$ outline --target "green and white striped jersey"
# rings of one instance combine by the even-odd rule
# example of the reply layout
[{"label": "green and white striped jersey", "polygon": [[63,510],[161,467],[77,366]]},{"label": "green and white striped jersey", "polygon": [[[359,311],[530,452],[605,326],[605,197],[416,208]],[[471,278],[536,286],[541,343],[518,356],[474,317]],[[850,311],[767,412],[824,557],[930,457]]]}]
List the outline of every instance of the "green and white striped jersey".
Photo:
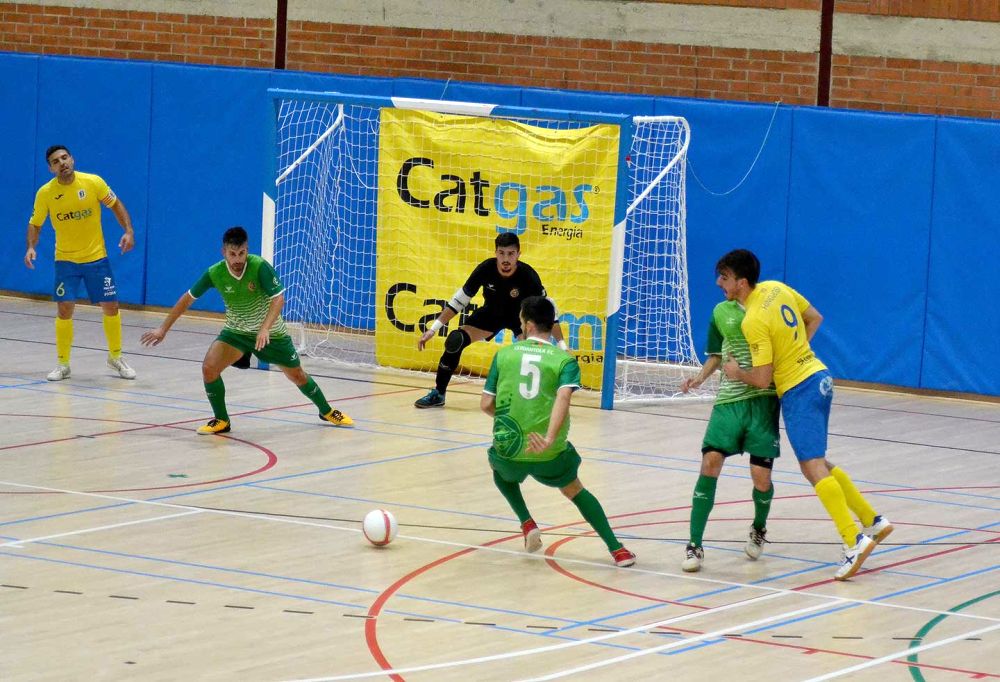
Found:
[{"label": "green and white striped jersey", "polygon": [[[283,287],[271,265],[260,256],[249,254],[242,276],[236,277],[231,273],[225,260],[220,261],[207,269],[188,292],[195,298],[199,298],[210,288],[215,287],[222,297],[226,311],[225,327],[238,333],[257,335],[261,328],[272,298],[283,291]],[[284,337],[289,333],[280,314],[270,329],[271,337]]]},{"label": "green and white striped jersey", "polygon": [[[745,309],[736,301],[723,301],[714,308],[708,332],[707,355],[721,355],[724,364],[730,355],[737,361],[740,367],[748,370],[752,368],[751,353],[741,328],[741,324],[745,315]],[[720,386],[716,399],[716,404],[724,404],[759,396],[776,395],[774,388],[762,389],[727,378],[724,372],[720,372]]]}]

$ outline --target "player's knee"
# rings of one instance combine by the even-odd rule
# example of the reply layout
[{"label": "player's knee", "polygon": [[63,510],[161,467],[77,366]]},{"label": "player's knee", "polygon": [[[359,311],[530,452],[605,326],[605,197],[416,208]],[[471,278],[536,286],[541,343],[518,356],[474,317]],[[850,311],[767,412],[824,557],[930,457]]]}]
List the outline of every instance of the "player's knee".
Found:
[{"label": "player's knee", "polygon": [[207,361],[203,361],[202,368],[203,381],[206,383],[210,383],[218,379],[221,375],[221,370],[210,363]]},{"label": "player's knee", "polygon": [[464,349],[473,343],[470,336],[464,329],[459,328],[450,332],[446,338],[444,346],[446,353],[461,354]]}]

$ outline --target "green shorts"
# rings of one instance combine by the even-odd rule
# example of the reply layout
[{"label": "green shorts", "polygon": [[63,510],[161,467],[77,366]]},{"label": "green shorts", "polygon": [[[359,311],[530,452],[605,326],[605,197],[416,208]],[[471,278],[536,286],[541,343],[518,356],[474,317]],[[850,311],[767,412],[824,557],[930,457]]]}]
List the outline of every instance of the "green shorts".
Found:
[{"label": "green shorts", "polygon": [[489,451],[489,461],[491,467],[504,481],[521,484],[529,475],[541,484],[551,487],[562,488],[576,480],[581,462],[581,457],[571,443],[567,442],[566,447],[560,454],[553,459],[539,462],[513,461],[500,458],[494,455],[492,446]]},{"label": "green shorts", "polygon": [[716,451],[728,456],[745,452],[764,459],[772,459],[779,456],[779,400],[774,396],[759,396],[735,402],[714,405],[702,445],[702,452]]},{"label": "green shorts", "polygon": [[290,336],[272,337],[267,345],[259,351],[255,350],[256,336],[235,332],[227,328],[223,328],[216,339],[239,350],[244,353],[253,353],[260,361],[288,368],[296,368],[300,366],[300,360]]}]

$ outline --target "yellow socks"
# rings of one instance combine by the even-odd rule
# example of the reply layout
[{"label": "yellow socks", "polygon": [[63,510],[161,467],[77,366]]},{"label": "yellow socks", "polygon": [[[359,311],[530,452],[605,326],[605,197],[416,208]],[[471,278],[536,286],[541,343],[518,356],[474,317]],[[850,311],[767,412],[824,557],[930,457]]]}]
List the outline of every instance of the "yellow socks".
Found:
[{"label": "yellow socks", "polygon": [[834,523],[846,546],[852,547],[856,544],[857,534],[861,532],[850,513],[844,493],[836,479],[832,476],[827,476],[818,482],[815,486],[816,493]]},{"label": "yellow socks", "polygon": [[122,326],[120,312],[112,316],[105,315],[103,318],[103,325],[111,358],[116,359],[121,356],[122,340]]},{"label": "yellow socks", "polygon": [[870,526],[874,523],[874,518],[876,514],[873,508],[861,494],[847,473],[839,467],[834,467],[830,473],[836,480],[843,492],[848,506],[860,520],[863,526]]},{"label": "yellow socks", "polygon": [[70,359],[73,337],[73,323],[72,319],[62,319],[57,317],[55,320],[55,333],[58,364],[68,366],[70,363]]}]

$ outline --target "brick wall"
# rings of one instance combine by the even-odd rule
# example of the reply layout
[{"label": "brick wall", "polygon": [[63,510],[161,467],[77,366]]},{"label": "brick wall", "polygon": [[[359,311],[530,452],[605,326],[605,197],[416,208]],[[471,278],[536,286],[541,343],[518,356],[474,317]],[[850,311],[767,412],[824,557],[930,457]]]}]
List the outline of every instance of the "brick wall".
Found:
[{"label": "brick wall", "polygon": [[[632,24],[636,31],[615,31],[613,27],[574,22],[572,10],[559,17],[550,7],[593,9],[596,3],[585,0],[557,0],[544,6],[526,2],[449,4],[449,0],[427,0],[424,15],[414,15],[412,3],[385,1],[383,7],[407,8],[395,26],[369,5],[305,0],[289,0],[286,69],[373,76],[434,78],[525,86],[812,105],[817,101],[820,0],[647,0],[650,15],[666,10],[695,13],[692,26]],[[1000,2],[974,0],[836,0],[830,105],[848,108],[1000,118],[1000,50]],[[55,0],[14,3],[0,1],[0,45],[11,51],[271,68],[274,64],[275,22],[271,2],[256,2],[257,18],[213,16],[212,7],[242,10],[249,3],[198,2],[200,15],[166,11],[133,11],[117,0]],[[538,7],[538,26],[522,23],[517,34],[475,30],[486,22],[463,28],[443,10],[501,6]],[[780,26],[789,16],[797,21],[798,39],[785,40],[780,32],[765,34],[746,17]],[[642,7],[640,2],[604,2],[597,5],[610,16]],[[142,6],[191,8],[191,3],[152,0]],[[970,33],[977,35],[983,49],[966,49]],[[321,20],[297,17],[296,12],[322,15]],[[907,42],[897,38],[909,29],[915,36]],[[497,21],[489,25],[508,27],[510,22]],[[430,11],[440,2],[441,12]]]},{"label": "brick wall", "polygon": [[45,6],[29,3],[0,3],[0,44],[5,50],[32,53],[147,60],[249,67],[272,67],[274,63],[274,21],[267,19],[92,8],[83,6]]}]

